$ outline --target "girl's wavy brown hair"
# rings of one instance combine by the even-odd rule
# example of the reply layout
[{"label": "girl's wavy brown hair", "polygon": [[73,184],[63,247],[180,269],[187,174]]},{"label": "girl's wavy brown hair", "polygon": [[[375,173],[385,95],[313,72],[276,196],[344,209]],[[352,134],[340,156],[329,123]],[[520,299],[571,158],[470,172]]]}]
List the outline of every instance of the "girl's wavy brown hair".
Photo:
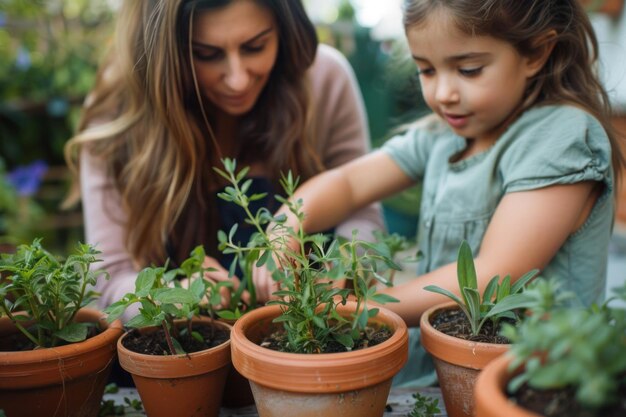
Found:
[{"label": "girl's wavy brown hair", "polygon": [[423,23],[433,11],[442,8],[451,15],[459,29],[470,36],[490,36],[510,43],[524,56],[532,56],[536,51],[538,40],[552,31],[556,32],[555,45],[545,65],[530,81],[525,94],[522,110],[538,104],[569,104],[583,109],[598,119],[608,134],[612,148],[612,159],[616,189],[626,160],[614,128],[611,123],[612,111],[608,96],[596,73],[598,54],[598,42],[587,14],[578,0],[404,0],[403,24],[406,30]]},{"label": "girl's wavy brown hair", "polygon": [[[78,170],[80,150],[84,147],[104,163],[126,213],[126,246],[138,266],[164,262],[166,255],[165,245],[174,237],[191,234],[203,226],[193,222],[204,220],[183,221],[180,215],[198,213],[207,209],[207,190],[215,190],[220,184],[210,168],[220,163],[219,139],[213,135],[210,108],[198,91],[193,70],[190,43],[194,14],[227,5],[234,0],[134,0],[123,2],[119,11],[115,41],[101,68],[94,88],[87,99],[77,133],[68,143],[65,150],[67,163],[73,171],[75,180],[65,205],[75,203],[79,198]],[[255,0],[274,14],[279,38],[278,56],[270,77],[253,110],[241,120],[238,139],[246,144],[236,158],[243,163],[262,160],[270,173],[278,174],[289,169],[306,179],[323,169],[319,156],[314,152],[311,119],[311,102],[306,73],[314,59],[318,43],[314,26],[308,18],[300,0]]]}]

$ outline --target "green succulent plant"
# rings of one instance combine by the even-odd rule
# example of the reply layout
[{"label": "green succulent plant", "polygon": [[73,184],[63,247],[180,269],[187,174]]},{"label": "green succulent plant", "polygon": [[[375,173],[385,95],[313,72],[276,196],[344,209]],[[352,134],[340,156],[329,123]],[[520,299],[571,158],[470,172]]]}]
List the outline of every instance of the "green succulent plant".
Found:
[{"label": "green succulent plant", "polygon": [[464,240],[459,247],[457,266],[457,276],[461,298],[448,290],[434,285],[424,286],[425,290],[443,295],[453,300],[463,312],[470,324],[472,335],[478,335],[486,321],[490,320],[493,324],[494,329],[497,329],[502,318],[517,320],[519,316],[516,310],[527,307],[533,303],[533,299],[522,293],[524,286],[537,275],[539,271],[535,269],[525,274],[511,286],[511,278],[508,274],[501,281],[500,276],[495,276],[490,280],[481,297],[478,287],[477,276],[472,252],[468,243]]}]

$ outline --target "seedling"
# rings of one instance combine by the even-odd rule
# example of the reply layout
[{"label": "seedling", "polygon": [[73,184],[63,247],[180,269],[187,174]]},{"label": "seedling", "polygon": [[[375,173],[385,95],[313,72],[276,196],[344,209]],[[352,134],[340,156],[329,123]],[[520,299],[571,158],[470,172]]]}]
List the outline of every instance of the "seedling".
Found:
[{"label": "seedling", "polygon": [[457,276],[461,298],[450,291],[434,285],[424,286],[425,290],[443,295],[453,300],[463,312],[469,321],[472,335],[477,336],[487,319],[491,320],[496,330],[502,317],[517,320],[518,316],[514,310],[529,306],[534,300],[522,293],[524,286],[537,275],[539,271],[535,269],[523,275],[512,286],[510,274],[501,280],[499,275],[492,278],[485,289],[481,298],[478,288],[477,278],[472,251],[468,243],[463,241],[458,252],[457,271]]}]

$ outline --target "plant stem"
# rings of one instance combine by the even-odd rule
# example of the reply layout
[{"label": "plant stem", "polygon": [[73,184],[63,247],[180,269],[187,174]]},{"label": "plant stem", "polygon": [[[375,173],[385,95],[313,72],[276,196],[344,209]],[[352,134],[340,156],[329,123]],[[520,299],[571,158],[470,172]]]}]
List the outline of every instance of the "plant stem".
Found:
[{"label": "plant stem", "polygon": [[1,304],[2,308],[2,309],[6,315],[12,322],[17,329],[26,337],[38,347],[42,347],[40,342],[27,330],[18,322],[4,304]]},{"label": "plant stem", "polygon": [[164,330],[166,341],[172,355],[176,355],[176,349],[175,349],[172,341],[170,332],[168,328],[166,320],[162,320],[162,326]]}]

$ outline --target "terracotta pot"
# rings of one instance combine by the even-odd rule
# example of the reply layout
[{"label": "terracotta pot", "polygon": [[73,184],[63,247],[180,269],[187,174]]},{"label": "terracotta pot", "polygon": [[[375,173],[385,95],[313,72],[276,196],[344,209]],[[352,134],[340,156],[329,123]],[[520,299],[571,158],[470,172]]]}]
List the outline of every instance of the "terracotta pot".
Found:
[{"label": "terracotta pot", "polygon": [[[65,345],[60,347],[14,352],[0,352],[0,407],[10,417],[75,417],[97,416],[104,389],[116,352],[116,343],[123,332],[122,324],[118,319],[111,324],[106,323],[101,312],[83,307],[77,315],[78,322],[99,322],[103,332],[82,342]],[[0,338],[19,332],[7,317],[2,317],[0,321]]]},{"label": "terracotta pot", "polygon": [[[392,337],[379,345],[349,352],[322,354],[298,354],[275,351],[258,346],[263,337],[282,325],[271,323],[281,312],[280,306],[274,305],[259,308],[247,313],[236,322],[231,335],[233,366],[250,381],[259,417],[277,417],[292,416],[303,417],[326,416],[383,416],[392,378],[405,364],[408,354],[408,334],[406,325],[401,318],[387,309],[381,308],[377,316],[369,322],[383,324],[393,330]],[[356,303],[337,307],[340,314],[347,315],[354,311]]]},{"label": "terracotta pot", "polygon": [[518,406],[514,402],[510,401],[505,391],[506,386],[516,372],[508,372],[508,367],[511,360],[508,355],[502,355],[485,367],[478,377],[475,388],[475,407],[476,415],[482,417],[498,417],[502,416],[513,417],[541,417],[540,415]]},{"label": "terracotta pot", "polygon": [[[225,382],[231,364],[230,353],[230,340],[210,349],[184,355],[150,355],[134,352],[124,347],[122,343],[128,332],[118,340],[117,349],[121,367],[131,374],[147,415],[151,417],[170,417],[175,416],[194,417],[198,416],[218,417]],[[233,328],[228,324],[206,318],[194,318],[195,323],[210,323],[229,330]],[[157,327],[140,329],[143,333],[156,331]]]},{"label": "terracotta pot", "polygon": [[479,372],[490,362],[507,351],[511,345],[505,344],[496,344],[473,342],[447,335],[433,328],[431,324],[431,318],[443,310],[459,309],[455,303],[446,303],[429,308],[421,317],[420,324],[422,346],[433,356],[435,367],[447,412],[449,417],[466,417],[473,416],[474,403],[473,398],[473,391],[476,378]]}]

